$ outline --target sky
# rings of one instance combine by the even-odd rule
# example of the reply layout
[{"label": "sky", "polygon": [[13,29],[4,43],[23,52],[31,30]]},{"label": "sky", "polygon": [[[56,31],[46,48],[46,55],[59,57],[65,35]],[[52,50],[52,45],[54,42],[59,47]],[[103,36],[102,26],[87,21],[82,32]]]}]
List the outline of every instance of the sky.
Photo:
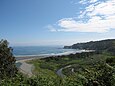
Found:
[{"label": "sky", "polygon": [[114,39],[115,37],[115,0],[0,0],[0,39],[7,39],[10,43],[10,45],[15,46],[26,46],[53,45],[71,45],[75,43],[91,41],[107,39]]}]

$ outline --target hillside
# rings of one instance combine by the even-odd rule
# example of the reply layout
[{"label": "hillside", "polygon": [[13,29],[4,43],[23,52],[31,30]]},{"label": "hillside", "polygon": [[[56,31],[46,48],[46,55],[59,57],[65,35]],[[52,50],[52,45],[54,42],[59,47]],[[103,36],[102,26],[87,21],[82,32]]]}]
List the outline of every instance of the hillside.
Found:
[{"label": "hillside", "polygon": [[[26,63],[22,63],[21,66],[21,68],[23,64],[33,65],[33,68],[31,72],[33,76],[28,77],[28,75],[23,72],[21,74],[21,72],[15,65],[15,57],[13,57],[12,51],[10,47],[8,47],[8,43],[6,40],[2,40],[1,42],[0,40],[0,68],[0,86],[115,86],[115,55],[106,54],[106,52],[104,53],[87,52],[83,52],[74,54],[58,56],[50,56],[45,58],[29,60],[26,60]],[[27,65],[25,65],[25,70],[28,69]],[[108,43],[109,44],[112,42]]]},{"label": "hillside", "polygon": [[64,46],[65,49],[71,49],[69,48],[74,49],[80,49],[91,50],[102,51],[106,51],[111,53],[115,55],[115,39],[108,39],[106,40],[96,41],[92,41],[84,43],[78,43],[74,44],[71,46]]}]

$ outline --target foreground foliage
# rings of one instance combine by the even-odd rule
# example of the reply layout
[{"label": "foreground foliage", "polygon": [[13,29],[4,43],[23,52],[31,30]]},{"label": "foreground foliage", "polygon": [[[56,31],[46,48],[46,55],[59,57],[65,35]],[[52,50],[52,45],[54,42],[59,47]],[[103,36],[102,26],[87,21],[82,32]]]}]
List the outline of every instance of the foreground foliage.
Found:
[{"label": "foreground foliage", "polygon": [[15,58],[12,53],[12,48],[8,47],[8,42],[5,40],[1,40],[0,43],[0,79],[5,79],[3,78],[10,77],[8,78],[15,76],[15,75],[17,71],[17,69],[15,65],[15,60],[16,62]]}]

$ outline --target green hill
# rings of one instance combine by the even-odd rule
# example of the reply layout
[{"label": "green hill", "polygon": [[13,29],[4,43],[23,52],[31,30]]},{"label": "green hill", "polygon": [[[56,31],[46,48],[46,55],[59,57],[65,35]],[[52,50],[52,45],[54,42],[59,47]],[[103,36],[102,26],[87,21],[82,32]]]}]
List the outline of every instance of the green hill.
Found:
[{"label": "green hill", "polygon": [[74,44],[71,46],[64,46],[65,49],[71,49],[69,48],[74,49],[80,49],[91,50],[102,51],[106,51],[115,55],[115,39],[109,39],[105,40],[97,41],[92,41],[84,43],[78,43]]}]

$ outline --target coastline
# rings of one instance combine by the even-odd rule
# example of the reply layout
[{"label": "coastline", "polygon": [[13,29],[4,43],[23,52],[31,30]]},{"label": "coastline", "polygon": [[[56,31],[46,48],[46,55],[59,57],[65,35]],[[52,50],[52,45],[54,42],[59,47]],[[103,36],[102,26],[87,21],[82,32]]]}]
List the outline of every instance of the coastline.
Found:
[{"label": "coastline", "polygon": [[46,56],[21,56],[19,57],[15,57],[17,63],[19,61],[24,61],[28,60],[37,59],[46,58]]},{"label": "coastline", "polygon": [[94,50],[78,50],[80,51],[69,52],[68,54],[68,52],[57,54],[51,54],[45,55],[47,54],[41,55],[29,55],[19,56],[15,56],[16,62],[21,61],[23,61],[35,59],[47,58],[51,56],[58,56],[67,55],[79,53],[84,52],[92,52],[93,51],[94,53]]},{"label": "coastline", "polygon": [[41,56],[22,56],[18,57],[20,56],[16,57],[16,65],[17,67],[20,71],[21,72],[28,75],[30,78],[33,74],[32,73],[33,68],[34,68],[33,64],[29,64],[25,62],[27,61],[36,59],[47,58],[53,56],[53,57],[58,56],[67,55],[80,53],[85,52],[90,52],[93,50],[82,50],[79,52],[77,52],[71,53],[62,54],[58,55],[60,54],[54,55],[49,55],[45,56],[47,55]]}]

